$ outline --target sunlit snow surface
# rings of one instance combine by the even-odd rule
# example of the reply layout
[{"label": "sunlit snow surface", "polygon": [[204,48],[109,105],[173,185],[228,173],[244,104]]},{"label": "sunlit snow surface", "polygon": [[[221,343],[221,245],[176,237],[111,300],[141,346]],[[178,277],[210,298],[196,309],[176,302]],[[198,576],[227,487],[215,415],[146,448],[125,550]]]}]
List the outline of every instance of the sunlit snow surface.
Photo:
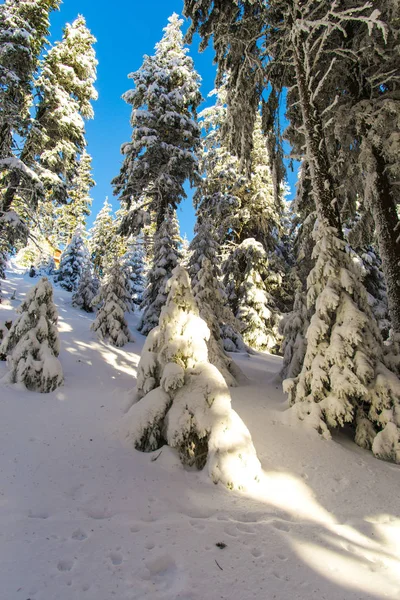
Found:
[{"label": "sunlit snow surface", "polygon": [[[174,452],[167,448],[152,454],[142,454],[120,443],[120,426],[135,383],[136,368],[144,338],[135,332],[136,342],[117,349],[97,341],[88,328],[94,317],[71,307],[71,294],[57,288],[54,294],[60,317],[61,360],[66,384],[51,394],[38,394],[0,384],[1,415],[0,486],[0,597],[6,600],[174,600],[273,600],[346,600],[400,598],[400,467],[379,461],[341,434],[329,442],[289,418],[277,376],[282,360],[268,355],[233,355],[249,379],[232,391],[233,407],[248,426],[264,470],[263,480],[245,495],[212,484],[206,473],[184,470]],[[5,300],[0,306],[0,325],[9,318],[34,280],[14,270],[4,284]],[[133,330],[137,317],[129,315],[130,325]],[[0,363],[0,375],[6,372],[5,363]],[[8,300],[15,289],[17,301]],[[215,545],[221,542],[227,545],[222,549]]]}]

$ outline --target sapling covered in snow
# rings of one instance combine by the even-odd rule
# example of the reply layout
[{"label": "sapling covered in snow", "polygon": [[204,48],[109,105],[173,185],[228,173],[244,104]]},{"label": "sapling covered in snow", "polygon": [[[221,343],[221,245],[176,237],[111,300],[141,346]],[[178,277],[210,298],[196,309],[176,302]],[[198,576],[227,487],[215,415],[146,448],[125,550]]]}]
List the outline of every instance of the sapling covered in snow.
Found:
[{"label": "sapling covered in snow", "polygon": [[92,269],[90,264],[86,264],[82,273],[77,290],[72,296],[72,305],[81,309],[87,312],[93,312],[94,308],[93,301],[99,291],[100,281],[92,274]]},{"label": "sapling covered in snow", "polygon": [[178,451],[182,463],[186,466],[206,467],[211,478],[215,483],[220,482],[231,488],[242,488],[255,482],[260,474],[260,465],[248,430],[237,414],[232,410],[229,390],[220,372],[208,362],[207,342],[210,332],[205,322],[200,316],[192,293],[188,274],[183,267],[177,266],[167,285],[169,294],[160,316],[159,325],[151,331],[146,341],[138,367],[137,386],[138,402],[132,406],[126,417],[127,438],[141,451],[152,452],[166,443]]},{"label": "sapling covered in snow", "polygon": [[27,389],[44,393],[51,392],[63,383],[63,374],[61,364],[57,357],[59,353],[59,343],[57,327],[57,312],[53,300],[53,289],[47,278],[42,278],[30,291],[18,309],[20,316],[13,324],[7,337],[0,346],[0,354],[6,354],[10,372],[6,376],[6,381],[13,383],[23,383]]},{"label": "sapling covered in snow", "polygon": [[119,261],[115,260],[106,273],[105,279],[101,286],[99,293],[93,300],[93,304],[102,304],[91,327],[100,339],[108,341],[114,346],[121,347],[126,343],[133,340],[128,328],[125,318],[125,313],[128,309],[130,298],[127,290],[126,273]]},{"label": "sapling covered in snow", "polygon": [[142,236],[139,236],[128,242],[128,250],[121,259],[127,274],[127,282],[130,295],[132,302],[132,310],[135,305],[139,305],[142,303],[145,284],[145,278],[144,274],[145,268],[145,251]]},{"label": "sapling covered in snow", "polygon": [[225,275],[224,280],[230,305],[237,319],[243,323],[244,327],[241,333],[246,344],[257,350],[277,351],[280,340],[278,329],[280,315],[275,306],[268,287],[275,284],[274,275],[269,273],[268,266],[268,257],[261,243],[252,238],[243,241],[230,255],[223,267]]},{"label": "sapling covered in snow", "polygon": [[94,266],[94,272],[99,277],[103,276],[107,268],[113,261],[115,257],[113,250],[113,239],[115,235],[115,230],[111,213],[111,205],[106,197],[102,208],[97,215],[90,233],[91,237],[89,243],[90,247],[91,259]]},{"label": "sapling covered in snow", "polygon": [[330,436],[329,429],[343,426],[347,421],[355,427],[355,442],[366,448],[371,448],[376,456],[400,463],[400,380],[384,365],[383,346],[377,323],[370,308],[366,291],[359,279],[359,272],[346,250],[345,242],[335,236],[336,230],[325,226],[316,230],[316,245],[314,250],[315,266],[308,277],[308,305],[316,307],[307,332],[307,347],[302,368],[298,376],[284,381],[284,388],[300,419],[309,422],[326,437]]},{"label": "sapling covered in snow", "polygon": [[85,244],[81,231],[78,229],[72,238],[72,239],[62,254],[56,280],[62,287],[68,291],[76,291],[84,268],[89,259],[88,251]]},{"label": "sapling covered in snow", "polygon": [[50,254],[43,251],[40,255],[35,265],[37,274],[40,276],[48,276],[53,274],[56,268],[54,257]]}]

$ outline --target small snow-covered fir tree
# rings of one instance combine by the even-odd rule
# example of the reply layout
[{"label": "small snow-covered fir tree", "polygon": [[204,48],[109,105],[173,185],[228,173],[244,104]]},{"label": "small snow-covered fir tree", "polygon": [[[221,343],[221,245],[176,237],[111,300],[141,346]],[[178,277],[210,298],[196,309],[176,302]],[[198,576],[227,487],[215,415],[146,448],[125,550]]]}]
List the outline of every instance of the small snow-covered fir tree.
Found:
[{"label": "small snow-covered fir tree", "polygon": [[95,274],[99,277],[103,276],[107,268],[113,261],[115,257],[113,251],[113,242],[115,234],[115,230],[111,213],[111,205],[106,197],[102,208],[98,214],[90,231],[90,247],[91,259]]},{"label": "small snow-covered fir tree", "polygon": [[129,242],[127,251],[121,260],[127,273],[127,279],[130,295],[133,305],[140,306],[143,300],[143,296],[145,285],[145,278],[144,274],[145,268],[145,253],[142,236],[138,236]]},{"label": "small snow-covered fir tree", "polygon": [[223,267],[225,275],[224,279],[229,301],[235,316],[244,326],[241,333],[246,344],[257,350],[266,350],[276,352],[280,343],[280,336],[278,330],[280,317],[267,286],[276,285],[274,275],[269,272],[267,255],[261,243],[252,238],[243,241],[229,256]]},{"label": "small snow-covered fir tree", "polygon": [[154,235],[153,262],[147,278],[147,286],[144,295],[142,305],[144,309],[143,315],[137,329],[145,336],[157,325],[162,307],[164,306],[167,297],[166,288],[166,284],[174,268],[180,263],[180,253],[179,248],[181,241],[178,224],[175,211],[168,210],[164,220],[159,228]]},{"label": "small snow-covered fir tree", "polygon": [[248,430],[237,414],[232,410],[229,389],[218,369],[208,362],[207,351],[207,340],[210,334],[208,327],[200,317],[192,293],[188,274],[183,267],[177,266],[168,282],[168,299],[161,312],[159,325],[151,331],[146,341],[138,367],[137,388],[138,402],[132,406],[126,417],[127,437],[138,450],[149,452],[157,449],[166,443],[177,450],[183,464],[188,466],[205,467],[214,483],[220,482],[232,489],[245,487],[257,480],[260,474],[260,465]]},{"label": "small snow-covered fir tree", "polygon": [[105,279],[100,288],[99,294],[93,299],[93,304],[102,304],[91,327],[100,339],[110,342],[114,346],[121,347],[126,343],[133,340],[128,328],[125,318],[130,302],[130,298],[128,294],[127,287],[126,273],[123,267],[118,260],[115,260],[106,272]]},{"label": "small snow-covered fir tree", "polygon": [[355,429],[355,440],[360,446],[371,449],[376,456],[400,463],[400,380],[384,366],[383,346],[377,323],[369,306],[367,293],[360,280],[358,269],[347,252],[345,242],[336,237],[334,229],[325,226],[316,229],[316,243],[314,251],[315,265],[308,278],[308,306],[316,306],[307,331],[307,347],[302,368],[298,376],[284,381],[284,388],[299,418],[309,422],[326,437],[330,437],[329,428],[341,427],[347,422],[352,424]]},{"label": "small snow-covered fir tree", "polygon": [[74,235],[71,241],[64,251],[61,256],[59,267],[57,274],[56,281],[59,282],[62,287],[68,291],[76,291],[84,268],[89,258],[87,249],[80,229],[78,229]]},{"label": "small snow-covered fir tree", "polygon": [[6,354],[10,373],[6,375],[6,381],[13,383],[23,383],[27,389],[44,393],[51,392],[63,383],[63,374],[61,364],[57,357],[59,353],[59,343],[57,327],[57,311],[53,301],[53,288],[47,279],[43,278],[31,289],[18,309],[20,317],[14,321],[9,334],[0,346],[0,354]]},{"label": "small snow-covered fir tree", "polygon": [[54,257],[50,254],[42,251],[39,257],[35,264],[37,274],[42,277],[45,276],[49,276],[53,274],[56,268]]},{"label": "small snow-covered fir tree", "polygon": [[86,263],[79,281],[79,284],[76,291],[72,296],[72,306],[80,308],[87,312],[93,312],[94,310],[93,301],[99,291],[100,284],[98,279],[93,276],[91,264]]}]

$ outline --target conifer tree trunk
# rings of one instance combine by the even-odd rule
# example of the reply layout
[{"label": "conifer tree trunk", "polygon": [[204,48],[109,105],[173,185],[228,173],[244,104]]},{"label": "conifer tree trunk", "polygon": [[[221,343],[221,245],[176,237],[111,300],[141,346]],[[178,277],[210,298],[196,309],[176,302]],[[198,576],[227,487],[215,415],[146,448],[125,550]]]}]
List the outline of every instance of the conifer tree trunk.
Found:
[{"label": "conifer tree trunk", "polygon": [[9,211],[13,202],[15,196],[20,183],[20,175],[19,171],[13,170],[10,173],[9,183],[7,188],[4,194],[3,201],[1,207],[1,212],[5,213]]},{"label": "conifer tree trunk", "polygon": [[297,39],[297,43],[293,42],[293,53],[297,84],[299,92],[300,104],[305,132],[308,157],[316,207],[319,217],[325,220],[329,225],[337,230],[337,236],[342,238],[339,212],[333,189],[333,185],[329,170],[329,161],[321,118],[312,102],[309,85],[309,79],[306,72],[304,51],[301,46],[301,40]]},{"label": "conifer tree trunk", "polygon": [[399,223],[396,207],[388,177],[385,170],[386,164],[384,158],[376,147],[372,145],[370,149],[374,161],[375,173],[374,171],[376,193],[370,194],[370,207],[375,224],[380,256],[382,261],[382,268],[385,278],[387,289],[390,318],[392,327],[395,333],[400,333],[400,246],[396,241],[399,234],[395,226]]}]

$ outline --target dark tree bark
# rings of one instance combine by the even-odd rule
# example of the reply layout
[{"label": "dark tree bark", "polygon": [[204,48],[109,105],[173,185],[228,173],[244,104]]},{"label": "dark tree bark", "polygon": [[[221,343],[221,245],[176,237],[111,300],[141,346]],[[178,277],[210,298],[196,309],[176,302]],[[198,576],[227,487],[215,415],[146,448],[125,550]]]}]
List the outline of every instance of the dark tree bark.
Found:
[{"label": "dark tree bark", "polygon": [[375,193],[370,194],[369,203],[375,224],[380,256],[382,261],[382,268],[385,278],[387,289],[390,318],[394,333],[400,333],[400,245],[395,241],[400,234],[396,227],[399,221],[390,183],[386,170],[386,164],[384,158],[376,147],[371,146],[371,152],[376,170],[370,176],[375,178]]}]

